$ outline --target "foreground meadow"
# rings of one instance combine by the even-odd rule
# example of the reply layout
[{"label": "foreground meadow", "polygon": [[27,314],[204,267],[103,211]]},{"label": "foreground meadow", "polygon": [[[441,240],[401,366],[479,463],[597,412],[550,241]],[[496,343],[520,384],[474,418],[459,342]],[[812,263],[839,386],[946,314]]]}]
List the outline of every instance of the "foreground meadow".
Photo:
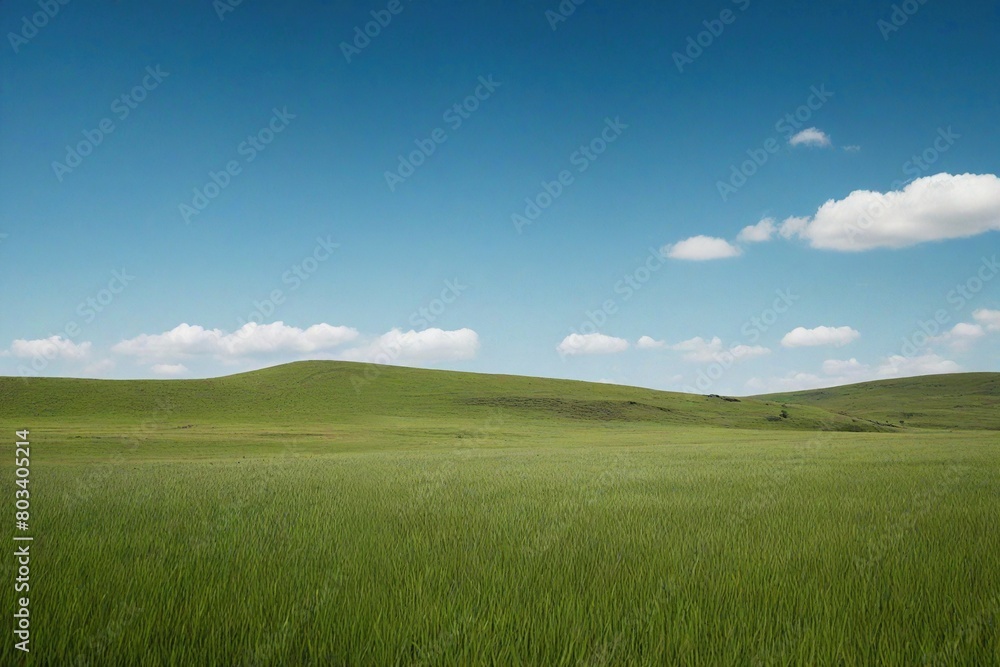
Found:
[{"label": "foreground meadow", "polygon": [[[32,430],[32,604],[33,649],[28,665],[573,665],[996,664],[1000,659],[1000,530],[1000,449],[994,432],[809,433],[652,426],[522,428],[509,420],[500,426],[421,433],[389,428],[277,434],[251,428],[146,430],[137,438],[68,427]],[[0,648],[0,664],[19,664],[9,639]],[[4,559],[4,576],[13,581],[13,559]]]}]

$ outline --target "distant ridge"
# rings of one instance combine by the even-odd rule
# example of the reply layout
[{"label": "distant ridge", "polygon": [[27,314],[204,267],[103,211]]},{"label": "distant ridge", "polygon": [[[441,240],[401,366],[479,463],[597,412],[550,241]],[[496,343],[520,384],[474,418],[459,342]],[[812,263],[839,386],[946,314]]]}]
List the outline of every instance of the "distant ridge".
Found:
[{"label": "distant ridge", "polygon": [[617,385],[505,375],[495,375],[330,361],[297,362],[220,378],[195,380],[104,380],[0,377],[0,418],[43,424],[80,424],[139,423],[153,414],[185,427],[196,424],[299,426],[306,424],[365,424],[404,427],[406,423],[433,424],[439,422],[481,424],[500,412],[516,423],[637,424],[692,427],[705,426],[775,430],[893,431],[899,427],[876,423],[867,417],[837,414],[817,404],[784,409],[779,403],[765,399],[739,399],[668,392]]},{"label": "distant ridge", "polygon": [[755,399],[822,408],[829,411],[908,427],[956,429],[979,429],[1000,430],[1000,373],[982,373],[932,375],[875,381],[824,389],[761,395]]}]

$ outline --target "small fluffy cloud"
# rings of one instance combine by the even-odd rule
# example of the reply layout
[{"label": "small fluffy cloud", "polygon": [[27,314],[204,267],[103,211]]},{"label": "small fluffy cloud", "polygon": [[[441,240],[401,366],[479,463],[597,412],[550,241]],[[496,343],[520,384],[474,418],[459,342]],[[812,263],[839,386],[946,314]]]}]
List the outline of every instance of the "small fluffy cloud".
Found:
[{"label": "small fluffy cloud", "polygon": [[738,361],[766,355],[771,352],[768,348],[760,346],[737,345],[728,349],[724,348],[722,340],[716,336],[709,340],[699,337],[692,338],[670,346],[672,350],[682,352],[684,360],[699,363],[719,361],[723,359],[734,361]]},{"label": "small fluffy cloud", "polygon": [[672,345],[670,349],[684,353],[683,358],[688,361],[699,362],[707,362],[715,360],[719,353],[721,353],[723,347],[722,340],[717,336],[708,341],[700,336]]},{"label": "small fluffy cloud", "polygon": [[636,343],[636,347],[640,349],[655,349],[665,347],[665,341],[660,340],[656,340],[649,336],[641,336]]},{"label": "small fluffy cloud", "polygon": [[876,368],[876,372],[879,377],[906,377],[933,374],[955,373],[961,371],[961,367],[956,362],[945,359],[936,354],[928,353],[917,356],[909,357],[901,355],[894,355],[886,359]]},{"label": "small fluffy cloud", "polygon": [[332,349],[357,338],[358,332],[352,328],[321,323],[311,326],[305,330],[287,325],[280,321],[270,324],[258,324],[249,322],[236,331],[228,334],[218,329],[206,329],[197,325],[182,324],[167,332],[151,335],[143,334],[115,345],[111,348],[115,353],[149,359],[174,359],[198,356],[210,356],[224,360],[264,354],[285,353],[308,353]]},{"label": "small fluffy cloud", "polygon": [[834,327],[820,326],[812,329],[807,329],[803,327],[798,327],[785,335],[781,340],[781,344],[786,347],[843,346],[852,342],[860,337],[860,332],[848,326]]},{"label": "small fluffy cloud", "polygon": [[843,147],[843,151],[850,153],[856,153],[861,151],[861,146],[857,145],[847,145]]},{"label": "small fluffy cloud", "polygon": [[740,248],[721,238],[698,235],[664,247],[661,252],[672,259],[695,261],[702,261],[735,257],[742,253]]},{"label": "small fluffy cloud", "polygon": [[789,139],[789,144],[793,146],[827,147],[831,145],[830,137],[824,132],[815,127],[811,127],[800,131]]},{"label": "small fluffy cloud", "polygon": [[581,355],[610,354],[622,352],[629,347],[629,343],[624,339],[598,333],[584,334],[574,334],[567,335],[556,349],[562,355]]},{"label": "small fluffy cloud", "polygon": [[850,359],[846,361],[831,358],[823,362],[823,372],[833,377],[838,384],[849,382],[862,382],[884,378],[909,377],[916,375],[935,375],[941,373],[955,373],[963,369],[959,365],[936,354],[929,352],[913,356],[898,354],[887,357],[874,366],[859,363],[857,359]]},{"label": "small fluffy cloud", "polygon": [[815,248],[854,252],[880,248],[901,248],[927,242],[970,237],[1000,229],[1000,178],[992,174],[979,175],[971,174],[954,175],[943,173],[913,180],[901,190],[884,193],[862,190],[854,191],[842,200],[830,200],[823,204],[811,218],[789,218],[781,225],[780,233],[787,238],[800,237]]},{"label": "small fluffy cloud", "polygon": [[850,382],[860,382],[885,378],[914,376],[958,372],[962,368],[956,363],[931,352],[913,356],[893,355],[885,358],[873,366],[861,363],[853,358],[847,361],[837,360],[826,360],[823,365],[824,373],[834,378],[833,381],[839,384]]},{"label": "small fluffy cloud", "polygon": [[22,358],[42,358],[52,360],[80,360],[86,358],[90,351],[92,346],[90,342],[75,343],[71,340],[56,335],[47,338],[30,340],[18,339],[13,341],[6,355]]},{"label": "small fluffy cloud", "polygon": [[824,361],[822,366],[824,374],[834,376],[851,376],[868,373],[870,369],[868,365],[860,363],[855,357],[848,360],[837,360],[833,359]]},{"label": "small fluffy cloud", "polygon": [[735,359],[740,360],[763,356],[770,354],[771,350],[763,346],[752,346],[739,344],[730,348],[729,352]]},{"label": "small fluffy cloud", "polygon": [[769,241],[777,230],[777,227],[773,218],[764,218],[756,224],[744,227],[737,236],[737,241],[745,243],[756,243]]},{"label": "small fluffy cloud", "polygon": [[955,325],[952,329],[939,336],[933,338],[931,342],[942,343],[949,345],[956,350],[965,350],[971,347],[974,342],[986,335],[986,330],[979,324],[964,323],[960,322]]},{"label": "small fluffy cloud", "polygon": [[393,329],[367,344],[347,350],[338,356],[344,360],[386,364],[431,363],[474,359],[480,347],[478,335],[474,330],[466,328],[448,331],[437,328],[431,328],[420,331]]},{"label": "small fluffy cloud", "polygon": [[965,323],[957,323],[952,329],[949,334],[958,338],[978,338],[985,335],[985,331],[981,325]]},{"label": "small fluffy cloud", "polygon": [[941,335],[931,338],[929,342],[949,345],[953,350],[962,351],[970,349],[976,341],[992,333],[1000,332],[1000,311],[983,309],[978,309],[972,313],[976,323],[959,322],[951,329]]},{"label": "small fluffy cloud", "polygon": [[187,373],[188,369],[182,364],[156,364],[151,367],[151,371],[158,375],[173,377]]},{"label": "small fluffy cloud", "polygon": [[1000,332],[1000,310],[979,309],[973,312],[973,318],[981,325],[991,332]]}]

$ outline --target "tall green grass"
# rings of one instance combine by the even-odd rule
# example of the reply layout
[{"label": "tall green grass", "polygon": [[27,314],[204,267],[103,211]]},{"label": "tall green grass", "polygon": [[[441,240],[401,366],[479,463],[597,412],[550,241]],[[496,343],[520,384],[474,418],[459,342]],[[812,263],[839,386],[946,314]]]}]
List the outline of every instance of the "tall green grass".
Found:
[{"label": "tall green grass", "polygon": [[[10,640],[0,644],[0,664],[73,665],[868,665],[1000,664],[1000,536],[1000,450],[994,428],[995,376],[949,376],[740,401],[577,382],[313,362],[211,380],[136,382],[0,378],[0,423],[31,430],[32,654],[23,657]],[[12,608],[15,558],[0,560]],[[925,421],[886,426],[907,405]],[[0,461],[0,477],[14,490],[13,457]],[[969,430],[954,433],[912,427],[942,425]]]},{"label": "tall green grass", "polygon": [[[445,429],[418,442],[403,431],[378,433],[381,447],[351,446],[352,434],[299,436],[294,445],[249,433],[210,445],[174,428],[151,431],[137,441],[73,439],[75,431],[34,433],[32,488],[34,542],[32,566],[33,665],[724,665],[997,664],[1000,654],[997,620],[1000,589],[1000,450],[990,434],[905,433],[889,434],[808,433],[643,427],[541,429],[509,421],[481,432]],[[0,646],[0,664],[19,664],[10,639]],[[13,558],[4,559],[4,581],[13,581]]]}]

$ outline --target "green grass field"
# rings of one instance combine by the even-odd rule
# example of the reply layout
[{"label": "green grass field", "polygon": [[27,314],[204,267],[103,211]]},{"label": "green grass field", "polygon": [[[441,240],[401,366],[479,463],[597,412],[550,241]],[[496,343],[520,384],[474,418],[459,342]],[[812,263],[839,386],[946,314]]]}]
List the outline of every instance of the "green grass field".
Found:
[{"label": "green grass field", "polygon": [[[970,376],[941,376],[908,381],[899,399],[891,382],[867,392],[869,410],[854,412],[805,394],[734,401],[607,385],[311,361],[206,381],[103,381],[0,378],[0,420],[9,431],[11,452],[1,466],[13,535],[14,430],[31,428],[31,653],[26,665],[868,665],[987,665],[1000,663],[1000,444],[991,416],[997,390],[963,394]],[[919,428],[892,419],[902,399],[925,402],[909,412],[951,411],[947,428]],[[0,648],[0,664],[22,664],[10,635]],[[11,556],[2,569],[13,610],[15,562]],[[969,403],[968,418],[947,403],[956,395]]]}]

